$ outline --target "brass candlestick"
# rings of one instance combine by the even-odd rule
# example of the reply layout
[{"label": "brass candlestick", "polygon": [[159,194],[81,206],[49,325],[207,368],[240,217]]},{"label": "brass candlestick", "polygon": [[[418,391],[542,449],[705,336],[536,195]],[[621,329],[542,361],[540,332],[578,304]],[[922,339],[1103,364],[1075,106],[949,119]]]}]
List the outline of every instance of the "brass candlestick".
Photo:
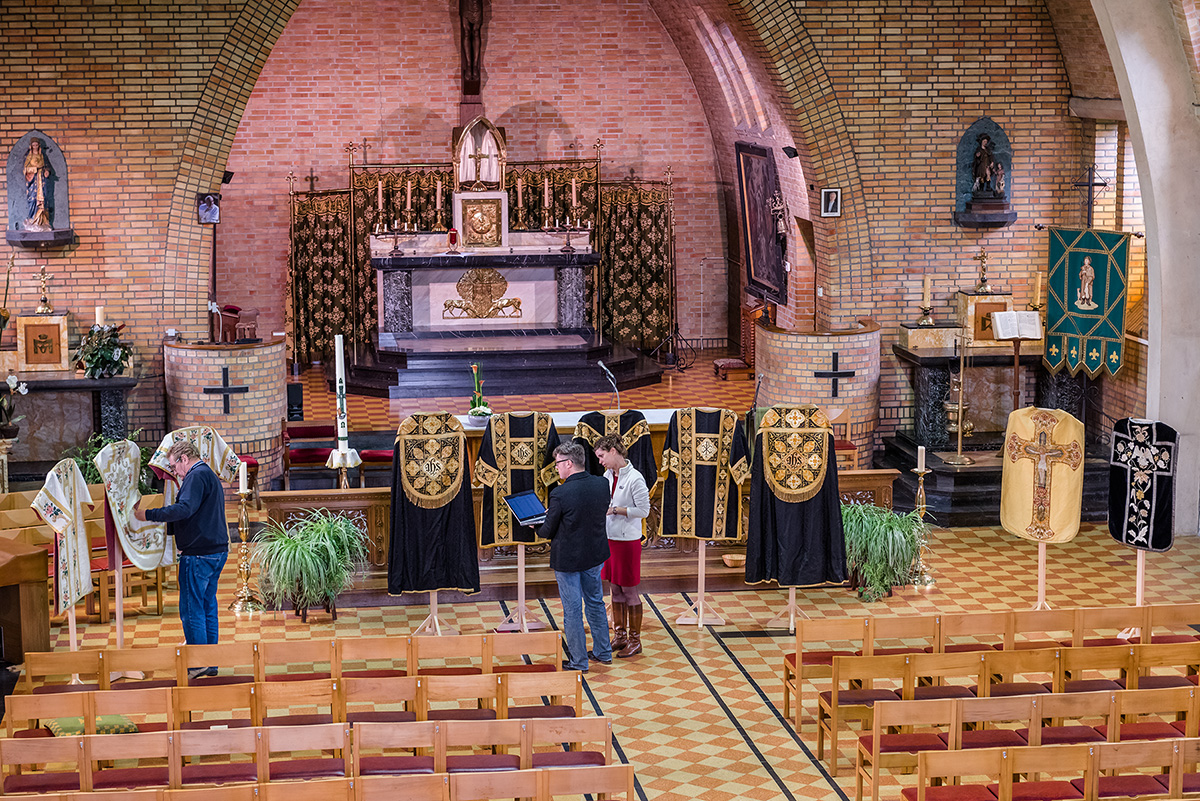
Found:
[{"label": "brass candlestick", "polygon": [[349,489],[348,469],[344,464],[338,468],[339,480],[339,489]]},{"label": "brass candlestick", "polygon": [[961,334],[956,341],[956,348],[959,352],[959,372],[958,393],[956,415],[957,441],[957,449],[956,454],[943,458],[943,462],[956,466],[969,465],[974,463],[973,459],[964,455],[962,451],[962,441],[966,424],[964,404],[965,369],[965,353],[966,347]]},{"label": "brass candlestick", "polygon": [[1031,302],[1026,305],[1027,310],[1039,312],[1043,309],[1045,304],[1038,302]]},{"label": "brass candlestick", "polygon": [[917,326],[932,326],[936,324],[931,315],[932,306],[922,306],[924,305],[918,307],[922,313],[917,322]]},{"label": "brass candlestick", "polygon": [[[925,476],[933,471],[926,468],[913,468],[912,472],[917,475],[917,485],[914,508],[923,522],[926,514],[927,504],[924,484]],[[927,586],[933,586],[935,582],[924,559],[924,553],[928,548],[927,542],[923,541],[919,544],[917,564],[914,569],[915,582]]]},{"label": "brass candlestick", "polygon": [[229,609],[238,615],[246,614],[250,615],[264,611],[264,606],[260,600],[255,597],[250,588],[251,561],[248,537],[249,533],[249,525],[247,507],[250,491],[238,491],[239,499],[238,522],[240,541],[238,563],[239,586],[236,598],[230,605]]}]

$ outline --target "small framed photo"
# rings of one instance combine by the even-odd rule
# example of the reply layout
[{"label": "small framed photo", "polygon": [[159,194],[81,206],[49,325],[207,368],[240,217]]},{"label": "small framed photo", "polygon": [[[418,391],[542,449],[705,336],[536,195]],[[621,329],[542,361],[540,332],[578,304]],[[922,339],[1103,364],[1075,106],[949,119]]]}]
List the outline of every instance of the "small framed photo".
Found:
[{"label": "small framed photo", "polygon": [[821,189],[821,217],[840,217],[842,212],[841,209],[841,188]]},{"label": "small framed photo", "polygon": [[218,193],[202,193],[197,195],[197,204],[198,222],[201,224],[216,224],[220,223],[220,207],[221,195]]},{"label": "small framed photo", "polygon": [[60,315],[45,315],[21,316],[17,318],[17,335],[18,371],[65,371],[69,369],[70,351],[68,347],[68,318],[66,314]]}]

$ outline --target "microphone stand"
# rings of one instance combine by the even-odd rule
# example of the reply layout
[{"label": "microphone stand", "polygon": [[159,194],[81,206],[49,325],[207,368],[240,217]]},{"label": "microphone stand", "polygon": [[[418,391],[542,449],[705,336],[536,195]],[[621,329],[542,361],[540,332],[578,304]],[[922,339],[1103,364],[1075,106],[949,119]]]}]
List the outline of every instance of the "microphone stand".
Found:
[{"label": "microphone stand", "polygon": [[616,397],[616,408],[619,413],[621,410],[621,404],[619,390],[614,375],[601,360],[598,360],[597,364],[607,377]]}]

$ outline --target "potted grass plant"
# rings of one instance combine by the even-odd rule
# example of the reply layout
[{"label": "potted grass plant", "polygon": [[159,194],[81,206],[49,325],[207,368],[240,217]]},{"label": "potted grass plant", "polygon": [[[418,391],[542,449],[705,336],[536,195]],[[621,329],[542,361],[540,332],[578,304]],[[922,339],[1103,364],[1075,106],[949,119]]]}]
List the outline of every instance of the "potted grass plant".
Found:
[{"label": "potted grass plant", "polygon": [[912,583],[914,570],[928,531],[927,525],[916,511],[903,514],[871,504],[843,504],[842,511],[848,565],[852,582],[863,600],[876,601],[891,593],[894,587]]},{"label": "potted grass plant", "polygon": [[288,603],[306,620],[308,607],[322,606],[336,618],[336,597],[352,585],[356,574],[362,572],[367,558],[367,533],[362,523],[343,514],[317,508],[286,524],[271,523],[257,535],[254,560],[260,564],[260,585],[267,605],[278,610]]}]

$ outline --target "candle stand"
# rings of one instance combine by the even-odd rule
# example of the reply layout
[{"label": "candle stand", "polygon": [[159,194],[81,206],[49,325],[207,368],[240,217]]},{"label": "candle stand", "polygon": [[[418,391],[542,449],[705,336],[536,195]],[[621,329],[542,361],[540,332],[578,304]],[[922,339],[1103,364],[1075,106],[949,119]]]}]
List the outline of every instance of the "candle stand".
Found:
[{"label": "candle stand", "polygon": [[[927,509],[925,488],[924,484],[926,475],[933,471],[920,466],[911,470],[917,476],[917,485],[914,508],[923,524]],[[914,569],[914,583],[926,586],[933,586],[935,582],[924,559],[924,553],[928,548],[927,541],[923,540],[918,547],[917,563]]]},{"label": "candle stand", "polygon": [[251,615],[264,611],[264,605],[252,592],[249,585],[251,570],[251,564],[249,542],[249,525],[247,507],[250,494],[249,490],[239,490],[238,524],[240,540],[238,563],[239,586],[235,599],[228,608],[238,615]]}]

